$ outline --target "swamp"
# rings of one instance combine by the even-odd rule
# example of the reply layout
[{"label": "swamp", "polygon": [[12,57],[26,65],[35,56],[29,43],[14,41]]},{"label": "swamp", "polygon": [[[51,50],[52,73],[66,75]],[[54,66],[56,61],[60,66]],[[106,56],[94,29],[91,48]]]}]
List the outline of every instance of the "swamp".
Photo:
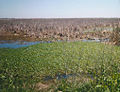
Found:
[{"label": "swamp", "polygon": [[0,19],[0,92],[120,92],[120,22],[115,18],[108,18],[110,19],[100,18],[96,19],[96,18],[80,18],[78,19]]}]

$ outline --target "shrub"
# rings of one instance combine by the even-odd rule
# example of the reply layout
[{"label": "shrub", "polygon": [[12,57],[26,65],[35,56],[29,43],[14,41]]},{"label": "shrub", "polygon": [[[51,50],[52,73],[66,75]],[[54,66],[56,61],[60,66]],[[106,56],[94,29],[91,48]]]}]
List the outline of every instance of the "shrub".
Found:
[{"label": "shrub", "polygon": [[115,28],[114,29],[110,37],[111,42],[112,42],[116,45],[120,45],[120,27],[118,26]]}]

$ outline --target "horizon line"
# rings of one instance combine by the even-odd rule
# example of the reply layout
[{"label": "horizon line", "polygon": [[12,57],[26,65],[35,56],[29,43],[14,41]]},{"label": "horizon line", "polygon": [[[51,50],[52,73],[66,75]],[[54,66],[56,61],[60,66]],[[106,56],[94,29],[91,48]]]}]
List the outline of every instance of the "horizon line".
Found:
[{"label": "horizon line", "polygon": [[9,17],[3,18],[5,17],[0,17],[0,19],[73,19],[86,18],[92,18],[90,19],[95,18],[99,18],[97,19],[102,18],[120,18],[120,17],[28,17],[30,18],[26,17]]}]

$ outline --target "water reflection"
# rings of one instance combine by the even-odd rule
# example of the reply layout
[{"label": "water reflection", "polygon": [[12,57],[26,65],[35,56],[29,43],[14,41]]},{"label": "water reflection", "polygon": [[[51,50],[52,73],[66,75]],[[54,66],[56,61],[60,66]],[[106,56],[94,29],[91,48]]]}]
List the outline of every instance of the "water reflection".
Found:
[{"label": "water reflection", "polygon": [[25,41],[21,41],[7,40],[1,40],[0,43],[0,48],[16,48],[25,47],[36,44],[41,43],[50,43],[52,41],[45,41],[47,42],[43,41],[37,41],[31,42]]},{"label": "water reflection", "polygon": [[[0,40],[0,48],[16,48],[25,47],[36,44],[41,43],[50,43],[53,41],[30,41],[16,40]],[[109,39],[107,38],[103,39],[83,39],[80,41],[85,42],[109,42]],[[57,42],[62,42],[59,40],[57,40]]]}]

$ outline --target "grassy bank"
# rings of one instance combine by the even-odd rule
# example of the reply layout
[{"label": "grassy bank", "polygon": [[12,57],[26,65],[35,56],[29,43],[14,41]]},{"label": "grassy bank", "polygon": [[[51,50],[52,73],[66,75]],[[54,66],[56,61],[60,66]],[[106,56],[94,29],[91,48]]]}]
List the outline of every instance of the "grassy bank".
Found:
[{"label": "grassy bank", "polygon": [[[60,90],[64,92],[69,91],[86,92],[90,91],[93,92],[95,91],[102,92],[106,91],[111,92],[119,92],[120,90],[120,47],[102,44],[102,43],[77,42],[56,42],[54,43],[43,43],[35,45],[29,47],[14,49],[0,49],[0,91],[4,92],[8,91],[9,92],[13,92],[13,91],[17,92],[36,91],[56,91]],[[57,80],[55,76],[57,75],[61,75],[62,74],[74,74],[78,76],[76,76],[65,79]],[[54,79],[46,81],[44,79],[47,77],[51,77]]]}]

